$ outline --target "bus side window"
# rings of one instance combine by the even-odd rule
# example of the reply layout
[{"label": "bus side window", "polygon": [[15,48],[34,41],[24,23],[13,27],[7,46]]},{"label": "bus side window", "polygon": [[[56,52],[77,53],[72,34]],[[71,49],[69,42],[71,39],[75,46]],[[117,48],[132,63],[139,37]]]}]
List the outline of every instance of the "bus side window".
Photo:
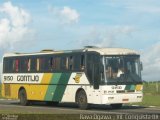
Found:
[{"label": "bus side window", "polygon": [[73,70],[73,56],[70,56],[69,59],[69,70]]},{"label": "bus side window", "polygon": [[74,56],[74,71],[82,71],[83,64],[82,61],[83,63],[81,56],[82,55],[78,55],[78,54]]},{"label": "bus side window", "polygon": [[81,55],[80,67],[82,71],[83,69],[84,71],[85,65],[85,60],[84,55]]},{"label": "bus side window", "polygon": [[56,57],[55,60],[54,64],[55,68],[55,70],[60,70],[60,59],[61,61],[60,57]]},{"label": "bus side window", "polygon": [[54,63],[53,58],[52,56],[49,60],[49,70],[52,71],[53,69],[53,61]]},{"label": "bus side window", "polygon": [[30,71],[31,67],[31,59],[29,59],[31,58],[27,59],[27,71]]},{"label": "bus side window", "polygon": [[18,59],[14,59],[13,62],[13,68],[14,72],[18,72],[19,70],[19,60]]},{"label": "bus side window", "polygon": [[39,68],[42,73],[44,66],[43,68],[44,64],[44,58],[39,58]]},{"label": "bus side window", "polygon": [[13,72],[13,67],[10,66],[13,66],[13,60],[9,58],[4,58],[3,63],[3,73],[9,73]]},{"label": "bus side window", "polygon": [[49,58],[48,57],[44,57],[43,60],[43,73],[44,71],[47,72],[49,71],[50,61],[49,63]]},{"label": "bus side window", "polygon": [[16,68],[15,69],[17,73],[19,70],[19,61],[20,60],[16,59],[15,64],[16,64]]},{"label": "bus side window", "polygon": [[66,59],[65,63],[67,71],[69,67],[68,66],[69,62],[69,58],[67,56]]},{"label": "bus side window", "polygon": [[26,58],[22,60],[24,61],[20,64],[22,64],[22,68],[20,69],[24,72],[27,72],[28,70],[28,58],[27,60]]},{"label": "bus side window", "polygon": [[52,70],[55,70],[56,66],[56,59],[54,58],[52,58]]},{"label": "bus side window", "polygon": [[36,59],[34,58],[31,59],[30,70],[31,72],[35,72],[36,70]]},{"label": "bus side window", "polygon": [[4,59],[3,60],[3,73],[7,73],[8,71],[8,64],[7,66],[8,60]]},{"label": "bus side window", "polygon": [[21,57],[19,60],[19,73],[23,73],[26,72],[26,63],[25,59]]},{"label": "bus side window", "polygon": [[68,57],[61,57],[61,70],[68,70]]},{"label": "bus side window", "polygon": [[39,71],[40,69],[40,59],[38,57],[36,60],[37,65],[36,63],[36,70]]}]

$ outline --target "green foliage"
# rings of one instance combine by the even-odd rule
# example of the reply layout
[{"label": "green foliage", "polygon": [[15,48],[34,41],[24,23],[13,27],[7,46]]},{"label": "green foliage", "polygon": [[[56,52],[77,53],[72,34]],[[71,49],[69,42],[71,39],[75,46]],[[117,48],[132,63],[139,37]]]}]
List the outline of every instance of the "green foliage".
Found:
[{"label": "green foliage", "polygon": [[144,95],[143,100],[143,102],[141,103],[139,103],[139,105],[146,106],[160,106],[160,94],[159,96],[157,95]]},{"label": "green foliage", "polygon": [[148,82],[147,84],[147,82],[142,85],[144,85],[143,88],[144,95],[160,95],[160,82]]},{"label": "green foliage", "polygon": [[144,97],[143,95],[143,101],[140,103],[136,103],[136,104],[144,106],[160,106],[160,82],[145,82],[143,85],[143,93]]}]

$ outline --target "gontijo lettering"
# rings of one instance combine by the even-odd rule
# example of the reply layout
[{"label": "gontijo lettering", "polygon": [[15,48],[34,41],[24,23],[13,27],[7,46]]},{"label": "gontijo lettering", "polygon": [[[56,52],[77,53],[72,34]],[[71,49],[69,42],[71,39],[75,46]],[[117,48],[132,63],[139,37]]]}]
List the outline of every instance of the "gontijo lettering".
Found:
[{"label": "gontijo lettering", "polygon": [[32,75],[34,76],[30,75],[18,75],[17,77],[17,81],[24,81],[28,82],[32,81],[33,83],[33,81],[38,82],[39,80],[39,76],[37,75]]}]

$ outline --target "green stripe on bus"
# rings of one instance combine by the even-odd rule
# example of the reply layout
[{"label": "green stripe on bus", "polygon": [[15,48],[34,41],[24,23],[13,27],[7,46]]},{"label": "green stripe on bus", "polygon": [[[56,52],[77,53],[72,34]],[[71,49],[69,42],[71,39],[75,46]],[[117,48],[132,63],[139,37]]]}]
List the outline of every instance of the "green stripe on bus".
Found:
[{"label": "green stripe on bus", "polygon": [[45,96],[45,100],[48,101],[52,101],[53,96],[55,92],[57,85],[49,85],[52,84],[58,84],[60,78],[62,74],[63,73],[53,73],[52,77],[48,86],[48,88]]},{"label": "green stripe on bus", "polygon": [[66,88],[67,85],[66,84],[68,83],[71,73],[63,73],[60,78],[57,86],[52,99],[54,101],[61,101],[64,94],[64,92]]},{"label": "green stripe on bus", "polygon": [[135,90],[135,85],[131,85],[130,90]]},{"label": "green stripe on bus", "polygon": [[126,85],[125,90],[135,90],[135,85]]},{"label": "green stripe on bus", "polygon": [[56,88],[56,85],[48,85],[48,87],[45,97],[45,101],[52,101],[52,98]]},{"label": "green stripe on bus", "polygon": [[[48,85],[48,88],[45,96],[45,100],[48,101],[61,101],[62,98],[65,90],[66,88],[66,84],[68,83],[71,73],[53,73],[53,75],[51,79],[49,84],[56,84],[54,85]],[[59,85],[56,85],[57,84]]]},{"label": "green stripe on bus", "polygon": [[58,84],[59,81],[61,77],[62,73],[53,73],[52,80],[51,78],[50,84]]}]

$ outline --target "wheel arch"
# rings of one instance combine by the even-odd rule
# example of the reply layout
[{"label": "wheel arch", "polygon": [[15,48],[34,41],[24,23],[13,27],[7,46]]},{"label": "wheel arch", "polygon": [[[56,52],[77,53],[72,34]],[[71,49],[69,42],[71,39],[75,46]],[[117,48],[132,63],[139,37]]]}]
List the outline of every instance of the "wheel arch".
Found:
[{"label": "wheel arch", "polygon": [[75,95],[75,101],[77,104],[77,98],[78,92],[82,90],[83,91],[85,92],[87,99],[88,102],[88,98],[86,92],[83,88],[78,88]]}]

